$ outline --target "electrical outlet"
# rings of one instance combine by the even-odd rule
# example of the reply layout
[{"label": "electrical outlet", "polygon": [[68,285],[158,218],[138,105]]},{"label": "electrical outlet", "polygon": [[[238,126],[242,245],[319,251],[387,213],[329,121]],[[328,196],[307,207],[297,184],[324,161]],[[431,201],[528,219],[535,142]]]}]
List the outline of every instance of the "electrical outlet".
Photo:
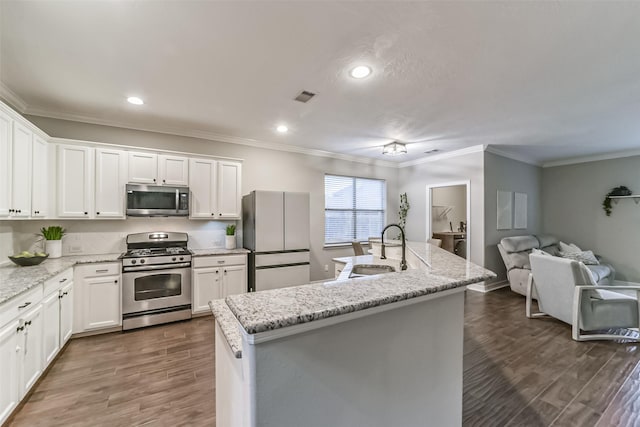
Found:
[{"label": "electrical outlet", "polygon": [[69,247],[69,253],[81,253],[82,251],[82,246],[74,245],[70,246]]},{"label": "electrical outlet", "polygon": [[324,271],[327,272],[329,271],[329,266],[326,264],[324,267]]}]

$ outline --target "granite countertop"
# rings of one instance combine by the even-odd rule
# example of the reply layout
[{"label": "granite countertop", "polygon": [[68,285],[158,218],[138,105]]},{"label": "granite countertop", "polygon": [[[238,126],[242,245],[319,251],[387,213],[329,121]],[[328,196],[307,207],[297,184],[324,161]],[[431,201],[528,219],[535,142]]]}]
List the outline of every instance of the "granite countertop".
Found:
[{"label": "granite countertop", "polygon": [[423,263],[419,269],[411,269],[403,272],[299,286],[231,296],[226,298],[227,304],[236,318],[247,333],[254,334],[336,316],[456,288],[496,277],[494,273],[442,249],[422,242],[407,242],[407,248]]},{"label": "granite countertop", "polygon": [[224,299],[209,301],[209,305],[213,314],[223,333],[236,359],[240,359],[242,356],[242,339],[238,328],[238,324],[236,319],[224,300]]},{"label": "granite countertop", "polygon": [[122,254],[118,253],[116,254],[84,255],[72,256],[66,256],[55,259],[47,259],[37,266],[25,267],[21,267],[14,264],[4,265],[0,266],[0,304],[1,304],[43,283],[52,277],[78,264],[112,262],[118,261],[118,257]]},{"label": "granite countertop", "polygon": [[218,255],[244,254],[250,253],[250,251],[246,249],[242,248],[231,249],[219,248],[195,249],[189,248],[192,253],[195,257],[199,256]]}]

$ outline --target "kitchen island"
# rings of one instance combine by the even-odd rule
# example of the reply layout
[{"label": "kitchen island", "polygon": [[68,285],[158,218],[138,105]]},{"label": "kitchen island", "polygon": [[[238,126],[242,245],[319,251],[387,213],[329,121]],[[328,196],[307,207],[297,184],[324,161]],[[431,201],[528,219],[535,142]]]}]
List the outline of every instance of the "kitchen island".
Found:
[{"label": "kitchen island", "polygon": [[[339,280],[227,297],[221,305],[219,300],[212,308],[217,319],[216,336],[216,371],[235,373],[217,378],[217,419],[221,426],[387,426],[462,425],[462,376],[464,291],[467,285],[495,277],[494,273],[434,246],[417,242],[407,242],[407,261],[410,267],[406,271],[353,279],[341,276]],[[397,254],[390,250],[382,264],[397,262]]]}]

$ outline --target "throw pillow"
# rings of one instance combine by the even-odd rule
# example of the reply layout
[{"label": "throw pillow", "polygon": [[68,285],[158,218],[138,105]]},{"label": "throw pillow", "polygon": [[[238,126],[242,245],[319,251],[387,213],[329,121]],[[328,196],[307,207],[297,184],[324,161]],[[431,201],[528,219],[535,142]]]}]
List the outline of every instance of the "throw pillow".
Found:
[{"label": "throw pillow", "polygon": [[576,245],[574,244],[567,244],[561,241],[562,242],[559,242],[560,251],[566,253],[578,253],[583,251]]},{"label": "throw pillow", "polygon": [[599,262],[592,251],[584,251],[580,252],[561,252],[560,255],[564,258],[570,259],[581,262],[586,265],[599,265]]},{"label": "throw pillow", "polygon": [[546,251],[534,248],[533,250],[532,248],[532,253],[534,254],[548,256],[553,256],[547,252]]}]

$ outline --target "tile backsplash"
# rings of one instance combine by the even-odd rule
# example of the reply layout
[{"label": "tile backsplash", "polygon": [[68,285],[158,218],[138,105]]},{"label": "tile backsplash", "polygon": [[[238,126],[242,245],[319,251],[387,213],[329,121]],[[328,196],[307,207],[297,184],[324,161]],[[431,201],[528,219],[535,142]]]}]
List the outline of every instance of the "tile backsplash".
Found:
[{"label": "tile backsplash", "polygon": [[[233,221],[203,221],[189,220],[185,218],[129,218],[125,220],[87,220],[16,221],[12,222],[13,230],[12,238],[13,252],[42,250],[44,243],[39,233],[40,228],[52,225],[60,225],[68,231],[63,239],[62,250],[64,255],[117,253],[124,252],[126,248],[125,239],[128,234],[144,232],[159,231],[185,232],[189,234],[189,247],[198,249],[224,247],[225,237],[225,229],[227,225],[237,223]],[[236,234],[237,246],[242,247],[242,226],[238,226]]]}]

